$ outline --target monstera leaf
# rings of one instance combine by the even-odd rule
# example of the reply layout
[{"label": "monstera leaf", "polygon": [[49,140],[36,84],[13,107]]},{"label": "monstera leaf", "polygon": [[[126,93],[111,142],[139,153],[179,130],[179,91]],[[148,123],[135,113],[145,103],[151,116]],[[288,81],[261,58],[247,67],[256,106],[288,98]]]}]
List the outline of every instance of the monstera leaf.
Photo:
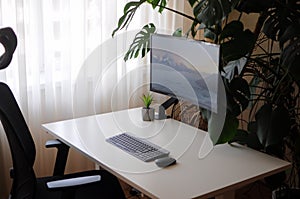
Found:
[{"label": "monstera leaf", "polygon": [[220,144],[225,143],[231,140],[235,137],[237,133],[237,129],[239,125],[239,122],[237,118],[231,114],[227,112],[224,124],[223,129],[219,138],[217,142],[217,144]]},{"label": "monstera leaf", "polygon": [[141,0],[139,1],[132,1],[127,3],[124,8],[124,12],[123,16],[119,19],[117,28],[113,31],[112,36],[114,36],[116,32],[124,28],[125,28],[129,25],[137,10],[142,4],[147,3],[151,4],[154,10],[157,7],[159,7],[159,12],[161,13],[164,9],[167,4],[167,0]]},{"label": "monstera leaf", "polygon": [[272,105],[268,103],[268,104],[263,105],[257,113],[256,112],[255,118],[257,125],[257,135],[261,144],[266,148],[270,146],[276,145],[282,142],[283,138],[287,135],[290,129],[290,118],[288,110],[284,107],[280,105],[273,110]]},{"label": "monstera leaf", "polygon": [[205,30],[204,36],[214,41],[217,41],[217,38],[221,31],[222,22],[234,8],[239,1],[240,0],[189,0],[189,3],[193,9],[193,13],[195,18],[192,24],[190,30],[191,30],[191,34],[194,38],[198,30],[203,29]]},{"label": "monstera leaf", "polygon": [[137,33],[134,40],[126,54],[125,53],[124,60],[126,61],[131,58],[134,57],[134,58],[138,57],[140,51],[141,53],[142,51],[142,56],[143,58],[150,49],[149,46],[150,37],[156,30],[155,25],[151,23],[146,25],[142,28],[142,30]]},{"label": "monstera leaf", "polygon": [[113,31],[112,36],[114,36],[116,32],[128,26],[134,16],[136,11],[143,3],[147,2],[147,0],[142,0],[138,1],[135,1],[129,2],[125,5],[124,9],[123,13],[124,12],[123,16],[119,19],[117,28]]},{"label": "monstera leaf", "polygon": [[274,5],[272,9],[271,9],[267,12],[267,16],[268,16],[265,22],[264,21],[263,31],[267,37],[272,39],[275,40],[280,40],[281,36],[285,34],[290,26],[291,25],[296,23],[299,24],[300,6],[299,1],[293,1],[295,0],[291,1],[285,1],[281,3],[279,2],[281,1],[275,1],[273,5]]},{"label": "monstera leaf", "polygon": [[246,109],[249,103],[250,93],[250,91],[248,83],[246,80],[240,77],[235,77],[237,78],[232,79],[230,83],[226,86],[227,100],[227,104],[228,108],[232,115],[237,116],[243,111]]},{"label": "monstera leaf", "polygon": [[244,56],[252,50],[255,43],[255,37],[253,33],[249,30],[248,29],[244,30],[244,27],[241,21],[232,21],[225,26],[221,34],[220,33],[221,48],[222,54],[224,61],[230,61],[237,60]]},{"label": "monstera leaf", "polygon": [[274,4],[274,0],[241,0],[238,6],[237,5],[237,10],[241,12],[250,13],[260,13],[267,10],[269,8]]},{"label": "monstera leaf", "polygon": [[230,144],[234,142],[236,142],[243,145],[246,145],[251,148],[258,150],[262,150],[264,148],[260,143],[258,138],[256,134],[256,131],[255,133],[249,132],[245,130],[239,129],[238,128],[236,134],[234,138],[228,142]]},{"label": "monstera leaf", "polygon": [[199,0],[188,0],[188,1],[192,8],[194,5],[194,4]]},{"label": "monstera leaf", "polygon": [[239,1],[240,0],[201,0],[199,1],[189,0],[190,5],[195,8],[193,10],[195,16],[199,22],[204,24],[208,27],[212,27],[216,24],[220,24],[223,19],[228,16],[228,15],[234,8]]},{"label": "monstera leaf", "polygon": [[167,3],[167,1],[165,0],[147,0],[147,2],[151,4],[154,10],[156,7],[159,7],[159,12],[161,13],[165,7]]}]

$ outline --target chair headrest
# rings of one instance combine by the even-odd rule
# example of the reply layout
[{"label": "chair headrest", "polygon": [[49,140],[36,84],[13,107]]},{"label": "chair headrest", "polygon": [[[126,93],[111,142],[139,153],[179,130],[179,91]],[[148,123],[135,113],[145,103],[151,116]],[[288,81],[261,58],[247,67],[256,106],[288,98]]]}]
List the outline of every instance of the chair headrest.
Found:
[{"label": "chair headrest", "polygon": [[10,27],[8,27],[0,29],[0,42],[3,46],[5,50],[5,52],[1,55],[0,60],[0,69],[3,69],[7,67],[10,63],[12,59],[14,51],[15,51],[17,44],[17,38],[14,32]]}]

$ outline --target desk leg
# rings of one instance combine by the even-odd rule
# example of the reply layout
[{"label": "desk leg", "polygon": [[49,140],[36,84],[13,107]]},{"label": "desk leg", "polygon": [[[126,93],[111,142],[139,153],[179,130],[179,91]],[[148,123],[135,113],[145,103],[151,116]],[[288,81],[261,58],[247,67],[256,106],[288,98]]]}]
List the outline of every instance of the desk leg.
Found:
[{"label": "desk leg", "polygon": [[235,191],[231,191],[227,192],[221,195],[215,197],[215,199],[234,199],[235,197]]}]

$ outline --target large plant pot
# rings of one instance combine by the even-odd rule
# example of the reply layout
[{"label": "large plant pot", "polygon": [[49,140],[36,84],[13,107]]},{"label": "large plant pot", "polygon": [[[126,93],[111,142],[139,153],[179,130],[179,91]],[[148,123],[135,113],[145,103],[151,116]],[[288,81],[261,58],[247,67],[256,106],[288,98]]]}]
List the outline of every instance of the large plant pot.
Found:
[{"label": "large plant pot", "polygon": [[154,120],[154,116],[155,110],[154,108],[142,108],[142,117],[143,121],[152,121]]}]

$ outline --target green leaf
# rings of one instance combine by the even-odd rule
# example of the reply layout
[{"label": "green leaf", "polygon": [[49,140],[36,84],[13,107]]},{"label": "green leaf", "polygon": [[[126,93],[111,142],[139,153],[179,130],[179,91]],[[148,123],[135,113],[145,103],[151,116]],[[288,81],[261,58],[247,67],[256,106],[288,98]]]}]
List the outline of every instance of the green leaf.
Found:
[{"label": "green leaf", "polygon": [[198,0],[196,0],[188,0],[188,1],[192,8],[194,5],[197,1]]},{"label": "green leaf", "polygon": [[233,21],[229,23],[225,26],[220,35],[220,41],[222,41],[227,38],[234,38],[239,37],[240,34],[243,34],[244,26],[242,22],[240,21]]},{"label": "green leaf", "polygon": [[257,123],[257,133],[260,143],[264,146],[265,146],[268,138],[268,134],[271,123],[272,105],[270,104],[266,104],[262,106],[256,114],[255,117],[255,119]]},{"label": "green leaf", "polygon": [[129,12],[127,11],[132,7],[134,7],[139,6],[140,2],[130,2],[128,3],[124,6],[123,13]]},{"label": "green leaf", "polygon": [[244,69],[247,62],[247,58],[243,57],[242,58],[228,62],[226,66],[223,66],[222,71],[222,76],[229,80],[230,81],[236,76],[240,75],[243,70]]},{"label": "green leaf", "polygon": [[145,94],[147,95],[143,94],[141,98],[144,104],[144,107],[148,109],[149,107],[150,109],[150,106],[153,101],[154,100],[152,95],[149,93]]},{"label": "green leaf", "polygon": [[292,41],[296,38],[300,36],[300,24],[296,23],[295,23],[291,25],[284,31],[284,32],[282,36],[279,38],[280,46],[281,49],[284,49],[284,44],[288,41]]},{"label": "green leaf", "polygon": [[258,138],[256,133],[250,133],[248,136],[247,142],[247,146],[254,149],[259,150],[265,149],[264,148],[260,142]]},{"label": "green leaf", "polygon": [[137,58],[140,52],[142,52],[142,56],[143,58],[150,49],[149,46],[150,38],[151,34],[155,33],[156,29],[154,25],[154,24],[151,23],[146,25],[142,28],[142,30],[137,33],[133,41],[125,55],[124,58],[125,61],[134,57],[135,58]]},{"label": "green leaf", "polygon": [[237,5],[237,10],[241,12],[250,13],[258,13],[262,12],[266,10],[272,6],[274,2],[273,0],[242,0],[238,6]]},{"label": "green leaf", "polygon": [[[259,78],[259,77],[255,75],[251,80],[249,84],[250,92],[251,94],[256,93],[256,88],[261,82],[261,78]],[[255,100],[255,95],[250,95],[250,98],[249,107],[252,107],[254,105],[255,101],[254,98]]]},{"label": "green leaf", "polygon": [[124,7],[124,12],[123,16],[119,18],[118,23],[118,24],[117,28],[113,30],[112,34],[112,38],[114,36],[116,32],[128,26],[130,23],[132,19],[135,14],[136,10],[144,3],[148,1],[144,0],[139,0],[141,1],[136,1],[127,3]]},{"label": "green leaf", "polygon": [[172,35],[173,36],[178,37],[182,37],[182,28],[177,28],[179,29],[176,29]]},{"label": "green leaf", "polygon": [[206,25],[207,27],[211,27],[216,24],[221,22],[223,17],[223,11],[221,6],[218,0],[209,0],[206,7],[196,16],[195,17],[200,21]]},{"label": "green leaf", "polygon": [[279,106],[272,110],[272,105],[270,104],[264,104],[256,114],[255,117],[257,124],[257,135],[261,144],[266,148],[273,145],[277,145],[283,142],[283,138],[287,135],[290,129],[290,118],[289,113],[286,108],[282,107],[284,106]]},{"label": "green leaf", "polygon": [[[255,37],[253,33],[250,30],[246,29],[245,31],[241,31],[241,27],[240,27],[239,23],[231,23],[230,27],[225,27],[223,31],[225,31],[225,33],[221,33],[222,37],[221,50],[224,61],[228,61],[227,62],[239,59],[247,54],[252,50],[255,43]],[[225,41],[226,38],[229,41]]]},{"label": "green leaf", "polygon": [[194,38],[196,36],[197,32],[197,30],[195,30],[197,25],[198,25],[198,22],[196,21],[195,20],[192,24],[190,29],[192,37]]},{"label": "green leaf", "polygon": [[[256,134],[256,129],[255,132],[245,131],[247,130],[238,129],[236,135],[229,143],[229,144],[235,142],[240,143],[238,144],[246,145],[251,148],[258,150],[262,150],[263,148],[263,146],[261,145],[259,140]],[[251,126],[253,123],[252,124],[249,123]]]},{"label": "green leaf", "polygon": [[207,7],[208,3],[208,1],[206,0],[201,0],[203,1],[199,1],[199,3],[194,7],[193,12],[194,16],[196,17],[203,12],[203,10]]},{"label": "green leaf", "polygon": [[234,116],[237,116],[244,110],[248,107],[250,95],[250,91],[248,83],[246,80],[240,77],[236,77],[230,82],[227,89],[226,88],[227,94],[227,98],[228,108]]},{"label": "green leaf", "polygon": [[271,8],[273,9],[268,9],[267,15],[267,19],[265,20],[264,25],[262,30],[268,38],[275,40],[280,40],[281,36],[282,36],[287,32],[289,27],[292,25],[299,24],[299,16],[300,6],[299,1],[293,1],[295,0],[291,1],[283,1],[285,2],[275,1],[268,3],[271,5],[267,5],[267,8]]},{"label": "green leaf", "polygon": [[204,31],[204,37],[209,39],[213,41],[215,41],[217,36],[216,35],[216,34],[209,29],[206,28]]},{"label": "green leaf", "polygon": [[241,129],[237,129],[237,130],[236,134],[234,138],[228,142],[230,144],[234,142],[236,142],[240,144],[244,145],[248,143],[248,139],[249,135],[247,131]]},{"label": "green leaf", "polygon": [[221,23],[224,18],[228,16],[228,15],[234,8],[239,1],[240,0],[201,0],[195,5],[196,2],[192,1],[188,3],[191,3],[189,4],[194,6],[194,7],[193,11],[194,15],[200,23],[204,23],[209,28],[217,24]]},{"label": "green leaf", "polygon": [[147,2],[151,4],[154,10],[156,7],[159,7],[159,12],[161,13],[163,11],[167,4],[167,0],[147,0]]},{"label": "green leaf", "polygon": [[288,110],[284,107],[280,105],[273,110],[271,117],[271,124],[268,136],[268,138],[266,141],[266,147],[273,145],[281,144],[283,142],[283,138],[288,135],[290,128],[290,118]]},{"label": "green leaf", "polygon": [[238,119],[232,115],[231,114],[227,114],[225,120],[224,124],[223,129],[219,138],[217,144],[220,144],[228,142],[234,138],[236,136],[237,130],[239,123]]},{"label": "green leaf", "polygon": [[279,23],[275,18],[271,17],[270,17],[265,21],[264,26],[262,32],[264,32],[265,35],[269,38],[273,40],[277,40],[276,35],[277,37],[277,34],[280,29],[278,26],[279,26]]}]

